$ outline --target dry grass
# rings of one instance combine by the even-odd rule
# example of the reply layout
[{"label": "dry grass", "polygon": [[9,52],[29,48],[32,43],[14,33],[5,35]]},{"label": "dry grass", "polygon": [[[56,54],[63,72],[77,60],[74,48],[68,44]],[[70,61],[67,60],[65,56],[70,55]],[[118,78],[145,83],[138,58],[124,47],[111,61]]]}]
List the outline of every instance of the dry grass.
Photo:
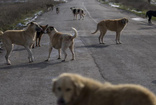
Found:
[{"label": "dry grass", "polygon": [[[48,3],[53,3],[52,0],[51,1],[49,0],[30,0],[30,1],[23,3],[25,2],[17,3],[6,3],[0,4],[0,30],[4,31],[9,29],[13,29],[15,25],[19,22],[22,22],[24,18],[31,16],[36,12],[40,10],[42,10],[46,9],[46,6],[44,6]],[[0,0],[1,1],[3,0]]]}]

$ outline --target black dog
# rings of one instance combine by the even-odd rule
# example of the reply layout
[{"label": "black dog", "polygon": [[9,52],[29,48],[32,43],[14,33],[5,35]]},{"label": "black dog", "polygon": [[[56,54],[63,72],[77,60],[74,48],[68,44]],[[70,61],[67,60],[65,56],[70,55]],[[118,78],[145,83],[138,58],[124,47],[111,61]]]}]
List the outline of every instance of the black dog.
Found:
[{"label": "black dog", "polygon": [[146,17],[150,18],[148,20],[149,23],[151,23],[152,16],[156,17],[156,11],[155,11],[150,10],[146,12]]}]

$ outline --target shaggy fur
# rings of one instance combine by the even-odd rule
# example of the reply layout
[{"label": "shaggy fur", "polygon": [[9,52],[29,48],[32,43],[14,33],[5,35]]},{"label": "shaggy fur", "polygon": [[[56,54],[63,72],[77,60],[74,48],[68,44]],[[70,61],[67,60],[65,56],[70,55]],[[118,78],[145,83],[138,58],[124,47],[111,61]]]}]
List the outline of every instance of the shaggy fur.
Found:
[{"label": "shaggy fur", "polygon": [[51,26],[47,28],[47,32],[50,38],[50,45],[48,59],[45,61],[49,61],[50,55],[52,51],[53,48],[58,49],[59,55],[58,59],[62,58],[61,57],[61,50],[63,51],[64,55],[65,55],[63,60],[61,61],[65,61],[67,56],[66,49],[69,48],[72,54],[72,60],[76,59],[75,58],[74,47],[74,38],[78,37],[77,36],[77,30],[75,28],[71,28],[74,30],[75,34],[73,37],[71,34],[65,34],[57,31],[54,27]]},{"label": "shaggy fur", "polygon": [[146,17],[148,17],[148,23],[151,24],[151,22],[152,16],[156,17],[156,11],[154,11],[150,10],[146,12]]},{"label": "shaggy fur", "polygon": [[57,101],[57,105],[156,105],[156,96],[150,91],[142,86],[138,85],[130,84],[125,84],[115,85],[108,83],[101,83],[92,79],[84,77],[81,76],[76,74],[65,73],[54,79],[53,80],[53,86],[52,90],[56,96],[58,100]]},{"label": "shaggy fur", "polygon": [[121,44],[120,39],[120,34],[121,32],[124,28],[128,22],[128,19],[126,18],[122,18],[120,19],[116,19],[108,20],[104,20],[100,22],[97,24],[97,28],[95,32],[91,33],[94,34],[99,30],[100,31],[99,42],[100,44],[104,44],[104,43],[103,39],[107,31],[108,30],[117,32],[116,33],[116,44]]},{"label": "shaggy fur", "polygon": [[41,30],[40,26],[36,23],[35,22],[31,22],[27,27],[25,30],[8,30],[3,33],[0,37],[1,38],[5,48],[7,52],[5,56],[7,64],[10,65],[11,63],[9,59],[10,54],[13,48],[13,44],[24,46],[28,52],[28,56],[29,62],[33,62],[34,58],[32,54],[32,53],[31,49],[36,37],[36,31],[41,31]]}]

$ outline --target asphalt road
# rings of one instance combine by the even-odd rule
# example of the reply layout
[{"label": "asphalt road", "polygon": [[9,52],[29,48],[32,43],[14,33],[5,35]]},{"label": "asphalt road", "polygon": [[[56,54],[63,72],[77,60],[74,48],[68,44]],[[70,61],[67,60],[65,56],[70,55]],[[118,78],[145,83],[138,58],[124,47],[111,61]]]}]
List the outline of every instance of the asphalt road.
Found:
[{"label": "asphalt road", "polygon": [[[55,78],[60,74],[66,72],[78,73],[83,75],[89,77],[96,79],[103,82],[106,81],[116,84],[123,83],[131,83],[140,84],[148,88],[155,93],[156,93],[156,51],[156,37],[155,32],[156,24],[154,21],[152,26],[147,24],[147,19],[135,20],[140,18],[131,13],[111,7],[107,5],[100,4],[100,3],[94,0],[73,0],[60,6],[60,13],[57,15],[55,11],[50,11],[44,14],[37,19],[38,24],[47,25],[53,26],[59,31],[67,33],[73,33],[70,27],[75,27],[78,31],[78,36],[75,40],[75,45],[76,61],[70,61],[71,55],[68,50],[67,62],[61,62],[61,60],[57,60],[58,53],[56,49],[52,51],[51,57],[49,62],[45,62],[48,56],[49,40],[48,34],[43,35],[41,43],[42,47],[37,47],[33,50],[33,54],[36,60],[32,63],[28,63],[27,52],[24,48],[20,46],[16,46],[11,54],[10,60],[13,62],[11,66],[6,65],[4,57],[5,53],[6,52],[0,53],[0,105],[56,105],[56,99],[54,95],[51,91],[51,79]],[[104,39],[106,45],[100,45],[98,42],[98,37],[99,33],[92,35],[91,32],[95,31],[97,23],[104,19],[111,19],[120,18],[122,17],[127,17],[129,20],[129,22],[122,33],[121,38],[122,44],[118,45],[115,44],[115,33],[108,31]],[[73,20],[73,16],[70,8],[71,6],[75,7],[84,8],[86,15],[84,20]]]}]

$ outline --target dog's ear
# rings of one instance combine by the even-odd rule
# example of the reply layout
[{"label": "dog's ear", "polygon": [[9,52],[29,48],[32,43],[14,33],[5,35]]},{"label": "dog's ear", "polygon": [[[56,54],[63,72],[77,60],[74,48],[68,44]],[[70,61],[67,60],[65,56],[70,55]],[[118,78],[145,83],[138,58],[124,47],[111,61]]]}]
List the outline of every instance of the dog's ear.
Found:
[{"label": "dog's ear", "polygon": [[74,83],[73,81],[75,88],[75,92],[77,96],[79,95],[81,91],[85,86],[81,81],[75,81]]},{"label": "dog's ear", "polygon": [[52,25],[50,28],[51,31],[55,29],[54,28]]},{"label": "dog's ear", "polygon": [[56,88],[56,83],[57,79],[52,79],[52,92],[55,92]]}]

